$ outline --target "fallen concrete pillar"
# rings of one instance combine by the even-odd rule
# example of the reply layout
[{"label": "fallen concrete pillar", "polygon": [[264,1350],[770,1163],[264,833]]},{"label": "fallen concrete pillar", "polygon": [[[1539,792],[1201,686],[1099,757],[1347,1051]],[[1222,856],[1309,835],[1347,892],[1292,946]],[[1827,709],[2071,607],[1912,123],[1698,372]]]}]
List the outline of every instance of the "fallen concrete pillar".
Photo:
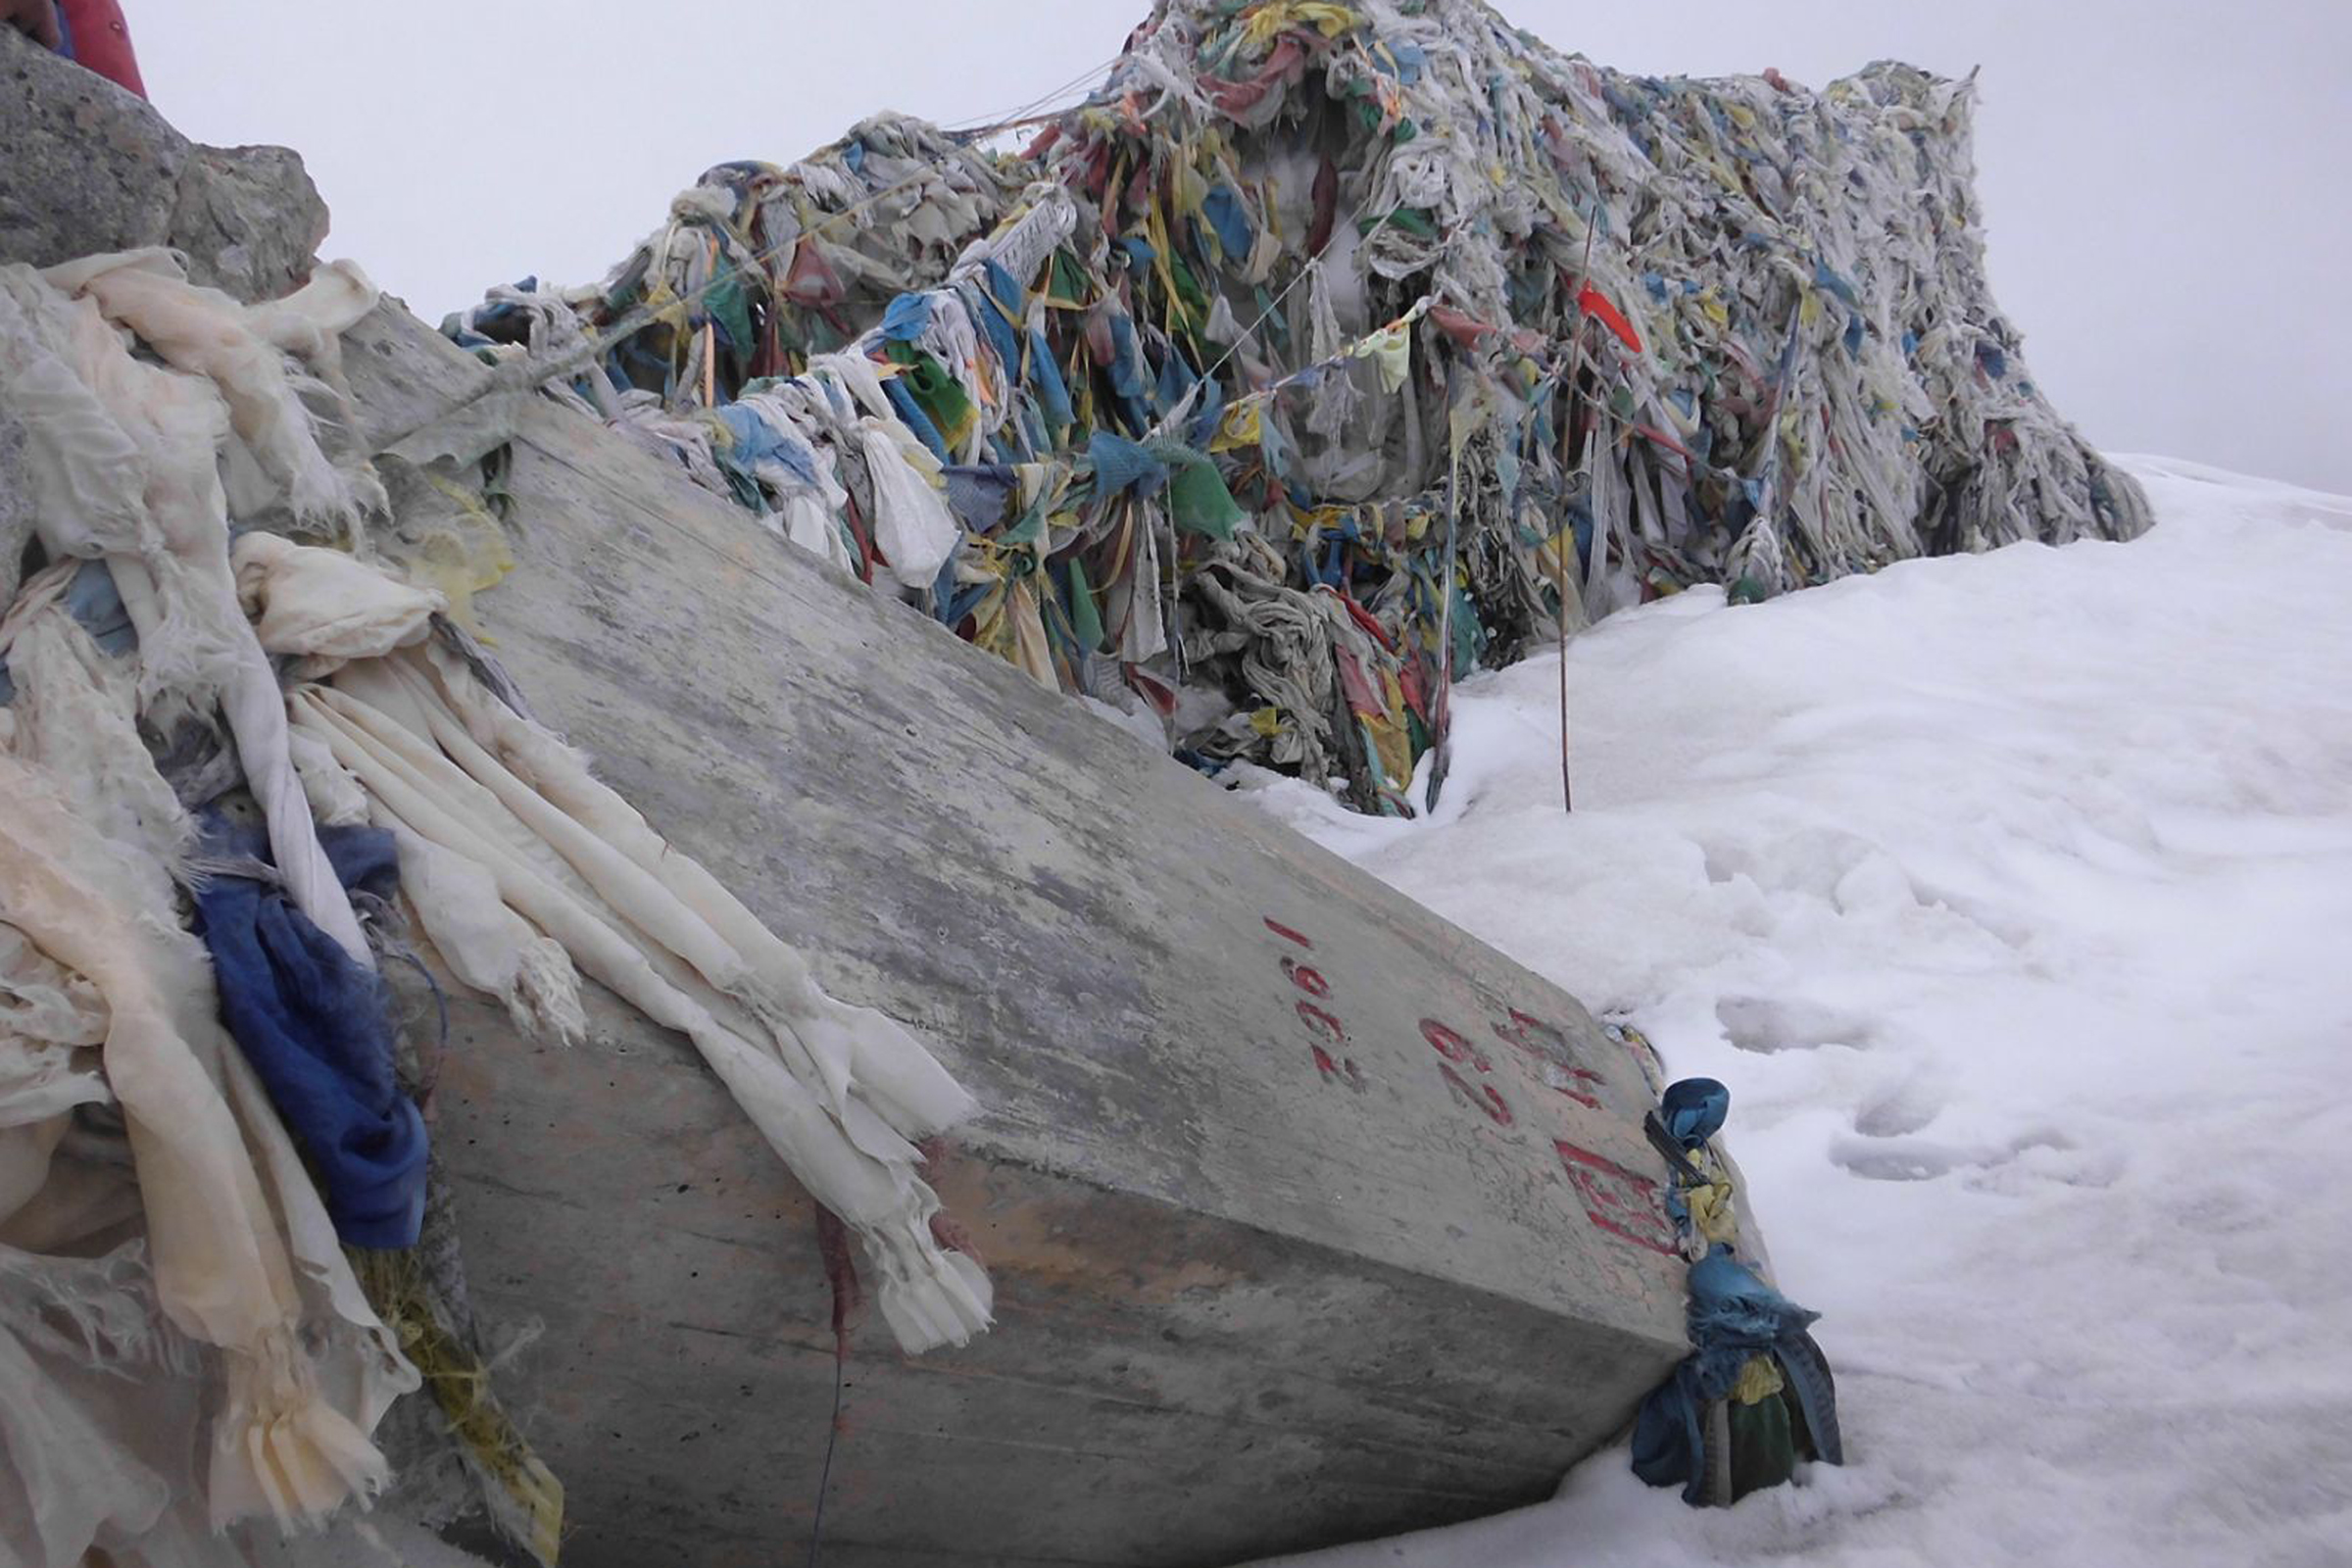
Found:
[{"label": "fallen concrete pillar", "polygon": [[[1638,1121],[1650,1097],[1638,1063],[1564,994],[940,627],[795,552],[646,453],[544,400],[504,398],[431,426],[383,463],[402,511],[386,549],[417,548],[438,491],[418,469],[442,449],[469,461],[512,435],[504,530],[515,570],[475,609],[540,716],[589,751],[603,775],[810,958],[827,989],[917,1027],[985,1107],[936,1157],[932,1179],[996,1281],[998,1326],[968,1348],[905,1359],[876,1324],[855,1334],[824,1532],[827,1564],[1204,1564],[1468,1517],[1539,1498],[1684,1354],[1683,1283]],[[435,1135],[455,1183],[476,1307],[488,1325],[545,1330],[500,1376],[536,1446],[568,1487],[568,1564],[771,1564],[801,1551],[816,1505],[833,1405],[832,1297],[808,1200],[687,1046],[597,994],[588,1045],[565,1053],[517,1040],[498,1009],[451,993]],[[211,244],[198,271],[241,294],[276,287],[316,228],[315,196],[267,153],[234,159],[190,147],[146,108],[0,31],[9,165],[0,175],[0,260],[45,261],[128,243]],[[484,382],[486,369],[388,304],[345,347],[370,427],[411,431]],[[0,502],[17,488],[0,439]]]},{"label": "fallen concrete pillar", "polygon": [[[507,531],[516,569],[475,609],[540,715],[591,753],[601,773],[813,960],[827,990],[917,1026],[986,1108],[938,1159],[936,1185],[997,1282],[999,1325],[970,1348],[903,1359],[878,1327],[857,1339],[825,1529],[831,1563],[1203,1563],[1462,1518],[1541,1497],[1684,1352],[1682,1284],[1638,1121],[1649,1098],[1639,1064],[1569,997],[922,616],[834,572],[589,421],[541,400],[514,413]],[[566,1054],[518,1041],[492,1006],[458,1004],[439,1115],[479,1304],[495,1320],[540,1319],[548,1334],[516,1366],[535,1440],[570,1489],[573,1563],[765,1563],[808,1533],[833,1396],[828,1285],[808,1201],[684,1044],[610,1008],[587,1049]],[[388,308],[346,344],[362,399],[387,429],[477,383],[482,368]]]}]

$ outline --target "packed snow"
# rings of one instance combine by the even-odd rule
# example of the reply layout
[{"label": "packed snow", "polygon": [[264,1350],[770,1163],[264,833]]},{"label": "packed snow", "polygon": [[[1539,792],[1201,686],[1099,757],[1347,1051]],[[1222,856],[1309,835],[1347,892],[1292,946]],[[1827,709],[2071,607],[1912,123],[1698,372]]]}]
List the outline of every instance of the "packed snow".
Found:
[{"label": "packed snow", "polygon": [[1654,1040],[1673,1074],[1719,1077],[1735,1096],[1730,1133],[1785,1291],[1825,1315],[1815,1332],[1838,1368],[1849,1465],[1708,1513],[1633,1479],[1622,1446],[1581,1465],[1552,1503],[1473,1525],[1292,1560],[1328,1568],[1600,1568],[1728,1562],[2302,1568],[2352,1561],[2352,502],[2168,460],[2132,459],[2161,519],[2147,538],[1918,562],[1749,608],[1696,590],[1604,621],[1570,647],[1576,812],[1560,809],[1556,658],[1535,659],[1458,689],[1453,770],[1439,811],[1416,823],[1351,817],[1303,783],[1254,775],[1251,798],[1366,869]]}]

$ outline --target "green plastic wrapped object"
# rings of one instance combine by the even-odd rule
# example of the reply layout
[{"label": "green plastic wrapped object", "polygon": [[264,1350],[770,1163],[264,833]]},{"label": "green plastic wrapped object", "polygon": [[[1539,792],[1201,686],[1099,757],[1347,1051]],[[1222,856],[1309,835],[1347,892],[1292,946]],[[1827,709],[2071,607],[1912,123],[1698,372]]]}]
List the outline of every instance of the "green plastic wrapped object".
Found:
[{"label": "green plastic wrapped object", "polygon": [[1070,618],[1073,631],[1081,647],[1089,653],[1099,651],[1103,640],[1103,628],[1096,598],[1082,562],[1074,554],[1068,561]]},{"label": "green plastic wrapped object", "polygon": [[904,367],[899,379],[914,402],[951,442],[960,441],[970,428],[974,414],[973,404],[961,385],[929,354],[905,343],[892,344],[887,352],[892,361]]},{"label": "green plastic wrapped object", "polygon": [[1235,529],[1245,516],[1213,462],[1202,461],[1180,464],[1167,488],[1171,513],[1177,527],[1223,542],[1232,540]]}]

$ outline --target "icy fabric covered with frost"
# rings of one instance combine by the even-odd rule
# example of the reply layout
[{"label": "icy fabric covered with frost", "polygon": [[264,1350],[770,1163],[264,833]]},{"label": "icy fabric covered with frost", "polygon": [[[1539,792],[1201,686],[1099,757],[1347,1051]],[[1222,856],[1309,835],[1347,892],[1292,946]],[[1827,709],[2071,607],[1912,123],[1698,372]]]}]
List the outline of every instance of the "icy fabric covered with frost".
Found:
[{"label": "icy fabric covered with frost", "polygon": [[1357,818],[1290,779],[1263,784],[1256,801],[1603,1010],[1631,1013],[1680,1073],[1721,1077],[1735,1093],[1731,1134],[1785,1289],[1826,1316],[1815,1332],[1838,1366],[1851,1467],[1708,1514],[1638,1484],[1617,1447],[1578,1468],[1555,1502],[1488,1522],[1309,1558],[1321,1568],[1718,1563],[2308,1565],[2352,1561],[2352,1194],[2341,1156],[2352,1137],[2352,502],[2166,460],[2132,460],[2160,518],[2146,538],[1916,562],[1754,608],[1697,590],[1604,622],[1572,646],[1578,812],[1559,811],[1555,660],[1536,659],[1461,687],[1448,806],[1429,823]]}]

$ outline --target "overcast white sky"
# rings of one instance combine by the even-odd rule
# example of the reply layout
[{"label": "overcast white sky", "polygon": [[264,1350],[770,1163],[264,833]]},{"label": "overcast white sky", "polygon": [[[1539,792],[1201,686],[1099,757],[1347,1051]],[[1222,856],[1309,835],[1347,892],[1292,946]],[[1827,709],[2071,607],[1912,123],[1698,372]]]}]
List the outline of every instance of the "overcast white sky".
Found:
[{"label": "overcast white sky", "polygon": [[[2103,447],[2164,452],[2352,493],[2352,446],[2337,435],[2352,401],[2352,336],[2343,296],[2352,144],[2352,0],[1684,0],[1667,5],[1504,0],[1505,15],[1559,47],[1628,71],[1704,75],[1777,68],[1812,85],[1887,56],[1955,75],[1982,65],[1979,156],[1993,283],[2046,390]],[[335,217],[326,254],[352,256],[430,319],[524,272],[567,283],[594,278],[661,219],[669,197],[711,163],[742,156],[786,163],[886,106],[950,123],[982,121],[1105,66],[1149,0],[890,0],[882,5],[708,0],[690,7],[610,0],[231,0],[212,5],[124,0],[153,100],[186,134],[211,143],[278,142],[302,151]]]}]

